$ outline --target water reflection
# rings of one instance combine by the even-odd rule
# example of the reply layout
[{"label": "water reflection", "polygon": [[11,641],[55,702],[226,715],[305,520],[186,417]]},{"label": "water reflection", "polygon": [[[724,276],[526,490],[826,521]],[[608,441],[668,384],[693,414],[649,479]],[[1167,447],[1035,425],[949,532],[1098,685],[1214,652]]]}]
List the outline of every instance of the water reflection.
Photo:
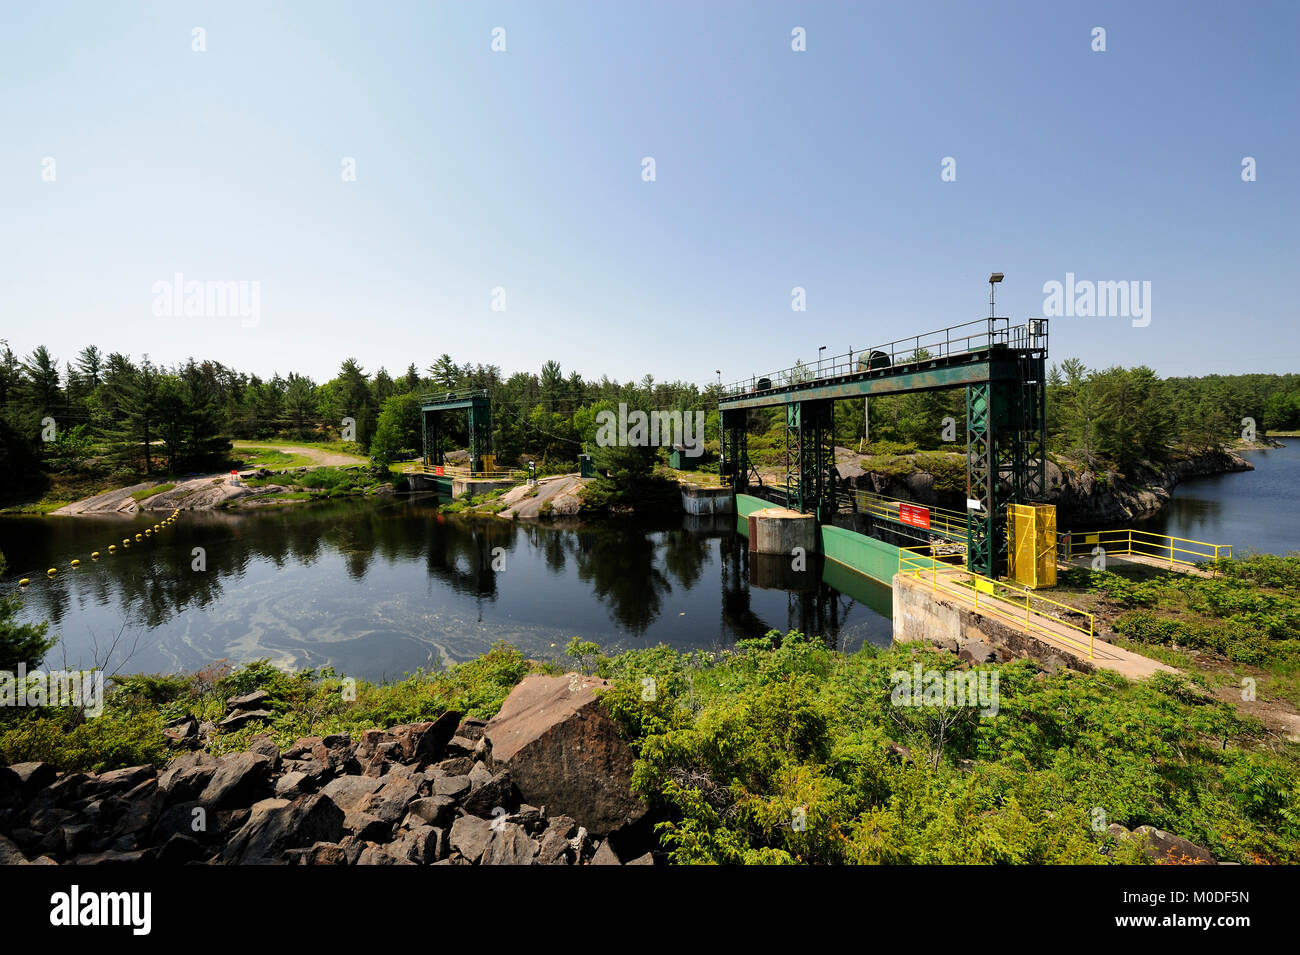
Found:
[{"label": "water reflection", "polygon": [[[558,658],[569,639],[576,635],[611,649],[666,643],[682,648],[717,649],[773,629],[797,628],[845,649],[889,642],[889,590],[836,566],[813,561],[799,574],[752,557],[732,517],[688,517],[669,523],[621,522],[569,528],[464,519],[440,513],[432,499],[368,501],[342,501],[256,512],[187,514],[159,538],[90,564],[89,553],[141,531],[151,520],[116,518],[0,518],[0,548],[10,560],[6,589],[23,576],[32,577],[23,616],[51,620],[71,664],[87,665],[111,636],[125,630],[139,645],[126,670],[194,669],[216,659],[246,660],[264,656],[283,666],[333,665],[342,672],[370,677],[395,676],[436,660],[455,661],[473,657],[501,638],[536,657]],[[206,570],[193,569],[195,547],[204,549]],[[62,568],[56,579],[44,578],[48,565]],[[69,570],[73,557],[88,565]]]}]

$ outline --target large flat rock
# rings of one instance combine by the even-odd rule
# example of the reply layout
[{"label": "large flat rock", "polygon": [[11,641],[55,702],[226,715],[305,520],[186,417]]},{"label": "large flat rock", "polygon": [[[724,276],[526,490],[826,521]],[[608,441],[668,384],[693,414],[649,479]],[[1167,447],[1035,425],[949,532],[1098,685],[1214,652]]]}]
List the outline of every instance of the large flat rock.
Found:
[{"label": "large flat rock", "polygon": [[575,674],[557,677],[529,675],[515,688],[484,732],[491,745],[492,757],[498,768],[506,769],[526,803],[545,805],[572,817],[591,833],[602,835],[642,818],[647,807],[630,792],[633,753],[601,706],[595,692],[610,686],[606,681]]}]

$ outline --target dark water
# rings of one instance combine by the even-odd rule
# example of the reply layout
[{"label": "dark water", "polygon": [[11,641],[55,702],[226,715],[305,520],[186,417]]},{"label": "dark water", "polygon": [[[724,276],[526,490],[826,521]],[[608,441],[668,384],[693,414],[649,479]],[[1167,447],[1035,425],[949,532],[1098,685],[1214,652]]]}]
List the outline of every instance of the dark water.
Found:
[{"label": "dark water", "polygon": [[[537,658],[558,658],[574,635],[612,650],[665,643],[681,649],[719,649],[771,629],[800,628],[844,649],[890,642],[890,590],[832,564],[794,575],[785,562],[751,562],[734,518],[683,518],[660,524],[625,523],[569,529],[456,518],[438,513],[433,500],[392,499],[383,501],[325,503],[263,511],[186,513],[159,538],[91,563],[89,556],[155,522],[111,517],[0,518],[0,547],[10,563],[0,587],[10,592],[21,577],[30,577],[23,617],[48,620],[64,643],[47,657],[47,665],[99,663],[114,645],[108,671],[189,671],[223,658],[233,663],[265,657],[284,667],[331,665],[340,673],[370,678],[396,677],[422,666],[474,658],[499,639]],[[205,550],[207,570],[192,570],[196,546]],[[45,578],[49,566],[60,568],[55,580]]]},{"label": "dark water", "polygon": [[1282,439],[1287,447],[1248,452],[1243,456],[1255,466],[1255,471],[1218,475],[1192,480],[1179,485],[1174,491],[1171,500],[1161,513],[1137,526],[1141,529],[1205,542],[1233,545],[1235,556],[1243,556],[1250,552],[1286,554],[1300,549],[1300,439]]}]

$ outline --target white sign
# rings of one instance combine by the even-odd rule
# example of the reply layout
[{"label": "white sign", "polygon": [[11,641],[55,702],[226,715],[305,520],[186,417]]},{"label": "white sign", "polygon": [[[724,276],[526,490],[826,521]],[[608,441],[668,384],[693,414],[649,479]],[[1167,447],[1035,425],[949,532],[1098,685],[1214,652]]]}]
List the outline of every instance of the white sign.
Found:
[{"label": "white sign", "polygon": [[968,510],[982,510],[981,502],[975,499],[968,499],[967,504]]}]

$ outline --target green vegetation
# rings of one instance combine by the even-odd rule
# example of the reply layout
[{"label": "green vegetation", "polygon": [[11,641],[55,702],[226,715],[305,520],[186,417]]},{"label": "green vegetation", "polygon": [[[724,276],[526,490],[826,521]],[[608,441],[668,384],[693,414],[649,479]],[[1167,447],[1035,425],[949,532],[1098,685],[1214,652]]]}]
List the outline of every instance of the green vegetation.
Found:
[{"label": "green vegetation", "polygon": [[1260,700],[1275,699],[1300,709],[1300,555],[1256,555],[1216,563],[1217,578],[1153,569],[1124,567],[1121,572],[1072,569],[1057,577],[1062,587],[1092,601],[1086,608],[1100,613],[1123,642],[1144,653],[1201,674],[1219,686],[1240,688],[1243,677],[1257,680]]},{"label": "green vegetation", "polygon": [[172,490],[176,487],[176,483],[169,483],[143,489],[133,492],[130,496],[137,501],[142,501],[150,497]]},{"label": "green vegetation", "polygon": [[242,462],[245,467],[262,467],[270,469],[283,469],[313,465],[315,461],[305,455],[288,453],[272,448],[263,448],[243,442],[236,442],[233,448],[234,453],[242,457]]},{"label": "green vegetation", "polygon": [[42,759],[63,770],[100,772],[112,768],[150,763],[161,767],[175,751],[169,750],[161,730],[167,721],[184,717],[217,721],[223,718],[225,699],[259,689],[270,694],[266,706],[276,717],[218,737],[213,752],[241,750],[253,735],[268,733],[284,748],[303,735],[335,733],[358,735],[364,730],[432,719],[453,708],[475,717],[489,717],[496,713],[508,692],[528,673],[548,668],[526,661],[516,649],[498,644],[483,656],[440,672],[421,671],[389,684],[344,681],[327,668],[288,674],[261,660],[235,670],[218,664],[188,676],[142,675],[114,678],[101,716],[87,718],[79,711],[56,708],[7,707],[0,711],[0,764]]},{"label": "green vegetation", "polygon": [[278,474],[263,478],[247,478],[244,483],[251,487],[263,487],[275,485],[288,485],[298,490],[294,493],[279,493],[271,497],[283,500],[299,500],[315,498],[333,498],[372,492],[381,487],[402,479],[385,468],[378,472],[360,468],[319,467],[310,470],[286,474]]},{"label": "green vegetation", "polygon": [[[1300,860],[1300,762],[1296,748],[1271,742],[1257,722],[1214,700],[1195,681],[1163,675],[1137,685],[1112,674],[1041,673],[1028,661],[999,666],[999,713],[988,717],[890,705],[891,672],[921,666],[947,670],[953,659],[936,651],[899,647],[847,656],[826,650],[820,641],[772,632],[763,640],[741,642],[736,652],[684,655],[663,647],[599,659],[595,670],[615,683],[605,701],[635,742],[637,787],[669,818],[659,829],[676,862],[817,863],[1095,863],[1139,860],[1131,843],[1118,843],[1092,825],[1098,809],[1109,823],[1161,827],[1205,846],[1221,859],[1246,862]],[[645,701],[645,678],[655,680],[654,700]],[[807,822],[801,832],[791,824],[796,808]]]},{"label": "green vegetation", "polygon": [[[980,716],[975,708],[902,707],[891,702],[892,674],[915,666],[942,671],[955,665],[952,656],[930,649],[898,647],[848,655],[828,650],[820,640],[774,632],[718,653],[680,653],[664,646],[605,656],[595,643],[574,638],[565,649],[579,669],[611,680],[604,704],[623,728],[637,756],[633,786],[654,806],[663,842],[678,863],[1095,863],[1144,861],[1136,842],[1111,838],[1104,823],[1157,826],[1204,845],[1220,859],[1244,862],[1300,863],[1300,746],[1279,743],[1256,721],[1212,697],[1202,680],[1162,674],[1141,684],[1111,674],[1045,673],[1028,661],[976,668],[999,677],[996,715]],[[213,752],[235,751],[263,732],[284,748],[302,735],[350,733],[435,718],[449,708],[490,719],[516,684],[530,672],[560,673],[559,666],[528,661],[515,648],[498,644],[480,658],[443,670],[421,671],[384,685],[344,680],[329,669],[284,673],[262,660],[234,670],[218,664],[190,676],[141,675],[116,679],[101,717],[54,709],[0,711],[0,761],[49,760],[64,770],[98,770],[168,759],[161,730],[173,718],[221,719],[227,697],[266,690],[272,718],[215,738]]]}]

